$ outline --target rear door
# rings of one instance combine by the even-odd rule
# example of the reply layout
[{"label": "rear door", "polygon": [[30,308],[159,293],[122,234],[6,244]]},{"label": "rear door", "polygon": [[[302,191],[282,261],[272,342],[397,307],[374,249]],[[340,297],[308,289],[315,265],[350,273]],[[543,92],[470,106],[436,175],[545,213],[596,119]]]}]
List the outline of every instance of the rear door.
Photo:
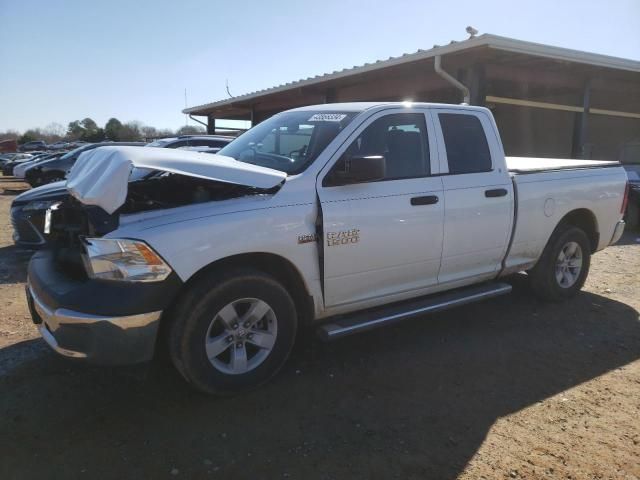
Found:
[{"label": "rear door", "polygon": [[438,279],[440,284],[470,280],[477,281],[494,276],[499,269],[507,247],[513,219],[513,190],[512,183],[503,161],[504,153],[489,116],[482,111],[474,110],[437,108],[431,111],[437,133],[438,147],[443,184],[445,205],[444,234],[442,260]]},{"label": "rear door", "polygon": [[[318,177],[317,190],[322,209],[323,231],[325,307],[332,307],[373,300],[377,303],[398,299],[436,284],[442,247],[443,202],[441,177],[431,175],[437,163],[433,126],[425,110],[409,109],[390,109],[375,114],[364,122],[335,154],[332,161]],[[385,155],[387,167],[385,179],[373,182],[332,186],[331,173],[347,155]]]}]

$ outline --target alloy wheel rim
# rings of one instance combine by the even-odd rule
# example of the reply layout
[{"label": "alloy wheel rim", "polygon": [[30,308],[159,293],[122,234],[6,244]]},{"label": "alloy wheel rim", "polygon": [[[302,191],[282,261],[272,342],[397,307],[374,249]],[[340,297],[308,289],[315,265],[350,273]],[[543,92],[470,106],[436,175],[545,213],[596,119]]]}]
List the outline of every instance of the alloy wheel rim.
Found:
[{"label": "alloy wheel rim", "polygon": [[576,283],[581,273],[583,261],[582,249],[578,243],[572,241],[565,244],[559,252],[556,262],[555,272],[556,280],[561,288],[570,288]]},{"label": "alloy wheel rim", "polygon": [[262,300],[254,298],[242,298],[225,305],[213,318],[207,330],[205,338],[205,349],[207,357],[212,366],[222,373],[234,375],[243,374],[255,369],[264,362],[273,349],[277,335],[277,318],[272,308]]}]

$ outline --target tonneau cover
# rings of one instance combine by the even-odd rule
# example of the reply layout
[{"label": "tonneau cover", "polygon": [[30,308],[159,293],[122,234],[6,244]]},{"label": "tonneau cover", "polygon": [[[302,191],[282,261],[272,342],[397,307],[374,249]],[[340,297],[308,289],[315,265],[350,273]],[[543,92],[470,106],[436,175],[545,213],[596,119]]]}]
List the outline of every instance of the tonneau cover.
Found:
[{"label": "tonneau cover", "polygon": [[96,205],[111,214],[125,202],[130,174],[133,167],[162,171],[263,189],[269,189],[281,184],[287,175],[283,172],[238,161],[230,157],[175,149],[147,147],[115,146],[107,146],[94,149],[81,154],[69,174],[66,186],[71,195],[86,205]]},{"label": "tonneau cover", "polygon": [[559,170],[592,168],[620,166],[620,163],[616,161],[592,160],[568,159],[541,158],[527,157],[506,157],[506,163],[509,171],[515,173],[530,173]]}]

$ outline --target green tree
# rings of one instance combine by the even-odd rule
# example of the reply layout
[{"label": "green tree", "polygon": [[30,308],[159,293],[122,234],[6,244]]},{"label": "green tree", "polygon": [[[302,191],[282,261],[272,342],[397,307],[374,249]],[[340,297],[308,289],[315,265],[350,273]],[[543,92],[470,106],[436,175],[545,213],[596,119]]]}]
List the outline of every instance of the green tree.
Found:
[{"label": "green tree", "polygon": [[110,118],[105,125],[104,130],[106,138],[113,141],[117,141],[121,140],[121,132],[123,125],[118,119],[114,118]]},{"label": "green tree", "polygon": [[105,133],[103,129],[97,126],[96,122],[88,117],[80,121],[77,120],[69,123],[67,131],[68,136],[75,140],[79,139],[84,141],[93,142],[98,142],[103,140],[105,136]]},{"label": "green tree", "polygon": [[80,139],[82,135],[84,132],[84,128],[81,126],[80,121],[76,120],[69,123],[68,126],[67,130],[67,134],[71,139],[76,140]]},{"label": "green tree", "polygon": [[119,141],[140,141],[143,136],[141,130],[142,127],[140,123],[135,121],[133,122],[128,122],[121,126]]},{"label": "green tree", "polygon": [[96,142],[100,141],[104,139],[104,130],[98,127],[98,126],[94,120],[88,117],[81,120],[80,124],[84,130],[84,131],[80,139],[91,142]]},{"label": "green tree", "polygon": [[196,126],[190,125],[186,125],[176,130],[176,135],[193,135],[202,134],[205,132],[204,128]]},{"label": "green tree", "polygon": [[33,130],[27,130],[24,134],[20,136],[17,140],[19,144],[23,144],[31,141],[35,141],[39,139],[38,138],[34,132]]}]

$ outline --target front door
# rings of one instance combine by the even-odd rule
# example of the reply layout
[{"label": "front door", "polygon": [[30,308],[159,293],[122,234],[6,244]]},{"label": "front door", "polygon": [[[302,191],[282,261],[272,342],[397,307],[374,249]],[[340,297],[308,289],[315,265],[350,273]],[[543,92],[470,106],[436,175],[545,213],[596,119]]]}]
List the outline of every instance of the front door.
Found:
[{"label": "front door", "polygon": [[[338,159],[330,170],[320,173],[317,186],[322,210],[324,243],[324,286],[326,307],[344,306],[373,299],[390,301],[436,284],[442,248],[444,203],[441,177],[432,176],[431,151],[435,150],[433,124],[424,111],[413,109],[395,109],[375,114],[361,125],[334,157]],[[332,185],[332,174],[349,155],[384,155],[386,162],[386,176],[381,180],[365,183]]]}]

